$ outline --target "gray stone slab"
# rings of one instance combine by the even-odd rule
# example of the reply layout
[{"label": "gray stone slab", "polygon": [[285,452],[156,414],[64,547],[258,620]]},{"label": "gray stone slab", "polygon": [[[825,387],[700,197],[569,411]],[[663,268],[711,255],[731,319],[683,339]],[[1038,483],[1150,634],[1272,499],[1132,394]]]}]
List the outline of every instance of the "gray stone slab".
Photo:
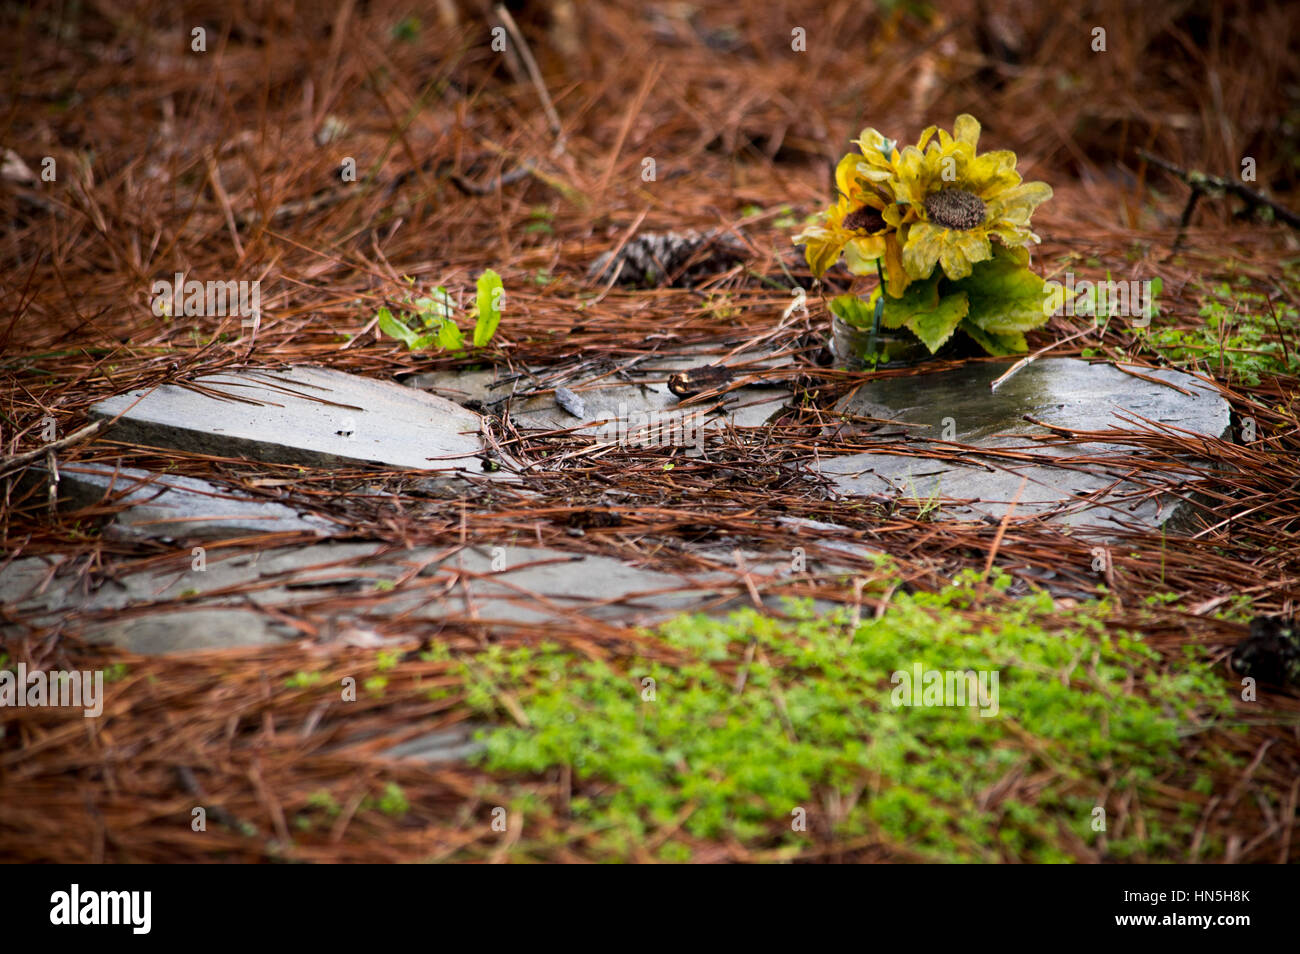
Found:
[{"label": "gray stone slab", "polygon": [[466,472],[482,476],[480,417],[450,400],[399,385],[311,366],[300,366],[281,370],[253,370],[215,374],[198,379],[188,387],[166,385],[150,392],[134,391],[104,400],[90,408],[93,419],[122,416],[108,433],[108,438],[149,446],[280,463],[330,467],[376,464],[392,468]]},{"label": "gray stone slab", "polygon": [[55,557],[22,557],[8,562],[0,561],[0,609],[16,610],[20,607],[51,598],[45,595],[62,592],[63,587],[56,574],[64,559]]},{"label": "gray stone slab", "polygon": [[382,611],[424,619],[469,616],[487,622],[526,623],[556,621],[572,615],[646,625],[703,603],[718,592],[713,587],[731,580],[716,574],[694,578],[637,567],[609,557],[573,554],[547,548],[502,547],[498,553],[491,548],[470,547],[439,563],[427,566],[421,572],[429,586],[393,594]]},{"label": "gray stone slab", "polygon": [[[150,607],[165,613],[171,606],[180,614],[218,608],[247,608],[248,602],[289,612],[324,612],[344,623],[350,620],[408,619],[423,621],[453,619],[509,624],[559,622],[576,615],[642,626],[716,599],[723,586],[735,586],[731,575],[713,574],[697,578],[640,568],[609,557],[573,554],[547,548],[471,547],[448,555],[444,547],[388,552],[374,543],[324,542],[305,546],[274,548],[230,557],[217,550],[205,555],[201,570],[189,565],[89,580],[72,565],[55,567],[37,556],[13,562],[0,580],[0,609],[7,618],[45,627],[70,614]],[[309,605],[333,600],[342,603],[325,610],[312,610]]]},{"label": "gray stone slab", "polygon": [[189,608],[123,618],[88,626],[82,634],[89,642],[114,645],[131,652],[151,655],[281,644],[297,635],[289,628],[276,623],[263,613],[244,609],[209,609]]},{"label": "gray stone slab", "polygon": [[[205,551],[198,570],[194,558],[177,568],[94,578],[90,585],[78,574],[83,565],[57,565],[55,574],[50,573],[51,564],[39,556],[17,560],[0,575],[0,607],[12,617],[35,624],[48,624],[59,615],[73,610],[92,611],[118,610],[145,605],[165,605],[175,600],[211,596],[212,602],[241,605],[250,600],[257,604],[290,606],[320,599],[324,593],[361,589],[393,576],[393,566],[367,562],[381,547],[374,543],[325,542],[301,547],[284,547],[231,555],[221,550]],[[239,589],[239,595],[221,595],[219,591]]]},{"label": "gray stone slab", "polygon": [[310,532],[322,537],[332,533],[333,523],[273,501],[243,497],[203,480],[106,465],[76,463],[59,467],[59,497],[61,506],[79,508],[100,504],[129,505],[113,517],[113,523],[132,533],[147,537],[194,538],[225,536],[242,533]]},{"label": "gray stone slab", "polygon": [[582,401],[584,414],[580,419],[560,406],[553,395],[541,395],[515,402],[511,408],[512,421],[521,428],[537,430],[571,430],[575,434],[602,442],[622,440],[630,444],[643,439],[652,447],[674,443],[670,435],[702,433],[732,425],[739,427],[759,427],[783,408],[790,397],[790,392],[779,388],[745,387],[729,393],[720,409],[712,410],[717,401],[683,406],[664,384],[626,385],[597,384],[588,387],[580,384],[570,388]]},{"label": "gray stone slab", "polygon": [[[650,356],[617,376],[599,372],[564,379],[562,385],[581,402],[580,415],[562,406],[553,393],[514,398],[509,405],[513,423],[528,430],[563,430],[597,441],[618,441],[620,433],[629,442],[643,436],[652,443],[668,432],[705,432],[731,424],[737,427],[759,427],[788,402],[791,392],[779,386],[751,385],[727,394],[723,408],[708,411],[716,402],[683,406],[680,399],[669,391],[664,380],[672,373],[712,363],[726,363],[745,375],[790,365],[790,357],[770,358],[760,351],[731,355],[723,347],[693,347],[676,354]],[[527,392],[536,388],[526,377],[493,388],[500,379],[494,370],[433,371],[406,378],[402,383],[463,403],[500,404],[516,390]]]},{"label": "gray stone slab", "polygon": [[496,386],[503,378],[496,368],[424,372],[404,377],[400,383],[405,386],[430,392],[438,396],[462,405],[474,402],[485,404],[508,397],[517,382]]},{"label": "gray stone slab", "polygon": [[[737,574],[733,549],[719,549],[711,569],[689,574],[640,567],[614,558],[538,547],[473,546],[449,554],[445,548],[426,547],[387,552],[377,543],[326,542],[225,555],[221,549],[208,552],[202,570],[183,562],[168,569],[109,575],[85,575],[82,561],[58,563],[37,556],[13,561],[0,577],[0,620],[49,627],[146,654],[271,644],[296,634],[266,609],[323,622],[330,634],[373,634],[357,645],[378,645],[407,631],[402,623],[475,622],[483,626],[568,625],[581,618],[633,626],[652,625],[684,612],[724,613],[751,604],[751,595]],[[746,567],[765,604],[778,609],[784,593],[796,591],[809,580],[853,574],[853,567],[835,559],[855,549],[823,546],[808,537],[803,569],[795,569],[790,550],[743,551]],[[835,605],[822,601],[817,611],[832,612]]]},{"label": "gray stone slab", "polygon": [[1145,467],[1139,475],[1086,460],[1097,455],[1143,456],[1140,448],[1102,441],[1047,448],[1026,438],[1052,432],[1025,420],[1026,415],[1047,425],[1085,431],[1150,431],[1138,418],[1216,438],[1230,431],[1229,406],[1215,389],[1190,375],[1168,369],[1140,371],[1164,384],[1135,377],[1106,364],[1091,365],[1075,359],[1045,358],[1027,365],[994,392],[989,384],[1008,369],[1005,363],[979,363],[936,374],[873,380],[839,402],[838,412],[897,423],[847,426],[872,431],[876,438],[893,437],[912,450],[923,450],[942,437],[946,419],[952,419],[952,442],[986,448],[1023,450],[1047,459],[1028,463],[999,461],[985,457],[956,461],[877,452],[820,460],[819,469],[844,495],[891,496],[938,506],[942,516],[973,519],[1001,519],[1027,477],[1012,519],[1039,517],[1066,525],[1099,530],[1177,528],[1192,508],[1171,493],[1151,500],[1136,499],[1153,484],[1177,491],[1184,478]]}]

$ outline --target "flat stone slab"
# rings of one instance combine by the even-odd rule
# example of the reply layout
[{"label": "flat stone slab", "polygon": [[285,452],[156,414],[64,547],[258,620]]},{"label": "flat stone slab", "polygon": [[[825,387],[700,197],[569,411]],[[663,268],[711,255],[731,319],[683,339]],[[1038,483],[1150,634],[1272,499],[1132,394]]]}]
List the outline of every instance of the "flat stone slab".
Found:
[{"label": "flat stone slab", "polygon": [[[345,624],[391,626],[393,620],[420,622],[456,620],[508,625],[562,622],[577,616],[643,625],[721,599],[721,586],[735,587],[731,575],[711,574],[694,577],[640,568],[613,558],[532,547],[470,547],[449,553],[445,547],[390,551],[373,543],[322,543],[231,554],[216,549],[206,554],[200,570],[194,563],[109,577],[85,577],[60,571],[81,569],[35,556],[14,561],[0,575],[0,618],[45,627],[84,613],[91,619],[66,631],[127,646],[159,647],[136,651],[165,651],[169,631],[181,647],[220,644],[222,636],[186,638],[183,624],[189,613],[234,609],[254,611],[263,607],[288,615],[324,616]],[[249,645],[258,629],[232,617],[220,617],[204,632],[228,634],[229,645]],[[174,612],[163,629],[149,620]],[[109,622],[103,616],[129,610],[137,611]]]},{"label": "flat stone slab", "polygon": [[[751,601],[733,556],[719,553],[715,568],[691,574],[648,568],[610,557],[528,546],[421,547],[395,551],[373,543],[328,541],[306,545],[250,551],[211,549],[200,562],[178,560],[165,568],[114,574],[86,574],[84,561],[31,556],[11,562],[0,575],[0,628],[58,627],[61,632],[149,653],[268,644],[298,637],[285,620],[307,619],[320,629],[323,642],[341,634],[372,633],[375,644],[448,622],[506,628],[523,625],[570,626],[585,618],[632,626],[652,625],[683,612],[724,612]],[[809,566],[796,572],[789,553],[745,553],[750,580],[776,607],[783,587],[814,576],[852,571],[810,547]]]},{"label": "flat stone slab", "polygon": [[485,369],[445,370],[417,373],[400,379],[402,385],[410,388],[429,391],[438,396],[462,405],[472,404],[485,405],[508,398],[512,387],[503,380],[504,371],[500,372],[494,368]]},{"label": "flat stone slab", "polygon": [[601,442],[625,443],[631,446],[691,445],[694,441],[680,439],[728,426],[759,427],[785,406],[792,394],[784,387],[756,384],[738,388],[719,400],[686,405],[668,389],[664,379],[675,372],[719,362],[735,367],[739,377],[790,364],[790,358],[769,358],[762,353],[748,352],[728,357],[725,349],[690,348],[679,354],[648,357],[622,374],[596,373],[566,379],[563,386],[577,398],[577,405],[563,406],[554,394],[512,397],[513,390],[533,391],[529,378],[520,378],[503,385],[493,370],[438,371],[407,377],[403,383],[458,402],[489,406],[509,402],[511,421],[527,430],[555,430]]},{"label": "flat stone slab", "polygon": [[1135,473],[1085,460],[1096,455],[1143,456],[1141,448],[1102,441],[1047,447],[1025,438],[1052,432],[1025,420],[1026,415],[1045,424],[1080,431],[1152,431],[1141,419],[1218,439],[1230,431],[1229,406],[1216,390],[1192,375],[1168,369],[1139,371],[1148,381],[1111,366],[1063,358],[1042,358],[1024,367],[993,392],[989,385],[1010,367],[1003,363],[969,364],[951,371],[870,381],[835,406],[843,414],[894,422],[876,425],[847,423],[847,427],[870,430],[876,438],[894,437],[911,451],[941,450],[946,423],[953,431],[947,442],[992,449],[1018,449],[1048,460],[1022,463],[983,457],[962,461],[876,452],[820,460],[819,469],[841,494],[870,496],[889,495],[939,506],[941,516],[977,519],[1001,519],[1028,477],[1011,519],[1037,517],[1074,527],[1102,530],[1176,528],[1193,508],[1174,495],[1138,500],[1153,484],[1176,490],[1185,478],[1148,468]]},{"label": "flat stone slab", "polygon": [[243,498],[204,480],[107,465],[76,463],[59,467],[59,499],[62,506],[85,507],[102,503],[127,506],[113,518],[113,523],[134,535],[171,538],[203,538],[245,533],[309,532],[323,537],[332,533],[333,523],[273,501]]},{"label": "flat stone slab", "polygon": [[374,464],[390,468],[486,473],[478,456],[482,450],[479,415],[449,400],[399,385],[312,366],[297,366],[282,370],[250,370],[205,376],[185,386],[165,385],[150,392],[134,391],[101,401],[90,409],[91,418],[121,417],[107,434],[112,440],[199,453],[325,468]]},{"label": "flat stone slab", "polygon": [[722,397],[723,406],[714,410],[715,400],[685,406],[662,384],[630,385],[571,387],[582,403],[584,414],[576,416],[563,408],[553,396],[538,396],[518,402],[511,409],[512,420],[522,428],[548,430],[573,429],[574,434],[603,442],[622,442],[632,446],[658,446],[696,443],[688,437],[732,425],[739,427],[758,427],[783,408],[791,395],[783,389],[763,387],[742,387]]},{"label": "flat stone slab", "polygon": [[[708,587],[723,580],[720,575],[695,578],[638,567],[610,557],[579,554],[539,547],[497,547],[471,546],[440,562],[423,566],[419,571],[423,585],[390,595],[381,612],[419,619],[473,618],[488,623],[545,623],[576,616],[619,621],[634,625],[648,625],[701,604],[714,592]],[[420,552],[399,556],[407,566],[419,566]]]},{"label": "flat stone slab", "polygon": [[83,634],[89,642],[114,645],[131,652],[144,655],[167,654],[282,644],[296,637],[292,629],[276,623],[266,614],[243,609],[190,608],[173,610],[135,617],[129,617],[91,625]]}]

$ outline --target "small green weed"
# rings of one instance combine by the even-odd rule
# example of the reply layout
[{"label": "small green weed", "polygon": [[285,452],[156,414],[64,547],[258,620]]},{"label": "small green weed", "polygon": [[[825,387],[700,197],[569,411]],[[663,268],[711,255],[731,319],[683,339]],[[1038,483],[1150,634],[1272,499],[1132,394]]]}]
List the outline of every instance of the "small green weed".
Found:
[{"label": "small green weed", "polygon": [[[1205,323],[1192,330],[1153,327],[1147,331],[1146,343],[1171,363],[1204,367],[1249,386],[1258,386],[1262,375],[1300,375],[1300,339],[1294,332],[1300,318],[1296,308],[1284,302],[1270,302],[1265,294],[1232,288],[1227,282],[1210,287],[1198,313]],[[1289,330],[1291,341],[1281,339]]]},{"label": "small green weed", "polygon": [[[429,296],[417,298],[405,297],[406,307],[396,315],[386,306],[379,308],[375,314],[381,332],[406,344],[409,350],[421,350],[435,346],[444,350],[457,351],[465,347],[464,334],[454,320],[455,302],[445,286],[437,286]],[[505,295],[501,278],[493,269],[483,271],[477,282],[476,306],[472,313],[475,323],[472,339],[474,347],[485,347],[492,339],[500,322]],[[408,278],[408,283],[413,285],[413,280]]]}]

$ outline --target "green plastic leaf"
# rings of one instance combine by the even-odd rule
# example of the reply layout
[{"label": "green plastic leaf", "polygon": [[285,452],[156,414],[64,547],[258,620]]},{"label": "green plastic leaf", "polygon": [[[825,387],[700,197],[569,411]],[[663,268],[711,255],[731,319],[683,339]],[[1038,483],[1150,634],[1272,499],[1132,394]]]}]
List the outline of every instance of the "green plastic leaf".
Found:
[{"label": "green plastic leaf", "polygon": [[1050,316],[1051,308],[1042,278],[1010,257],[998,257],[975,265],[970,277],[950,284],[952,290],[966,292],[969,302],[968,320],[984,331],[995,335],[1021,333],[1043,325]]},{"label": "green plastic leaf", "polygon": [[484,347],[490,342],[499,324],[501,317],[501,309],[504,302],[504,290],[502,281],[498,273],[491,269],[486,269],[477,281],[477,317],[473,337],[474,347]]},{"label": "green plastic leaf", "polygon": [[[906,326],[910,328],[910,323],[921,316],[931,312],[940,307],[939,281],[940,275],[937,271],[930,279],[912,282],[900,299],[885,295],[885,304],[882,314],[882,327],[893,330]],[[872,295],[872,304],[881,295],[878,287]]]},{"label": "green plastic leaf", "polygon": [[376,314],[380,330],[385,334],[405,343],[409,349],[417,348],[418,336],[402,322],[392,315],[391,311],[386,307],[381,307]]},{"label": "green plastic leaf", "polygon": [[943,297],[934,308],[913,314],[904,326],[926,345],[931,353],[936,352],[952,335],[967,313],[969,306],[966,295],[960,291]]},{"label": "green plastic leaf", "polygon": [[967,318],[962,320],[959,326],[962,331],[978,343],[990,355],[1001,356],[1027,352],[1028,348],[1024,333],[1016,332],[997,334],[988,332],[978,326]]},{"label": "green plastic leaf", "polygon": [[1030,263],[1030,253],[1028,247],[1017,246],[1009,247],[996,242],[993,246],[994,260],[1000,259],[1027,267]]},{"label": "green plastic leaf", "polygon": [[845,294],[832,299],[829,305],[830,310],[843,321],[854,327],[864,329],[870,329],[872,325],[874,312],[874,301],[870,302],[852,294]]}]

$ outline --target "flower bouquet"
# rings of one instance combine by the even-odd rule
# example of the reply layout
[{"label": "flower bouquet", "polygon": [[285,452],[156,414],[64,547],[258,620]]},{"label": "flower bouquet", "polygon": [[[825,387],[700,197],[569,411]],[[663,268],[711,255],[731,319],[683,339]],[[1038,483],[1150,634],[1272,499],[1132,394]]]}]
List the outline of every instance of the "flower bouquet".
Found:
[{"label": "flower bouquet", "polygon": [[[924,131],[916,145],[902,148],[871,127],[855,142],[861,151],[844,156],[836,168],[837,201],[794,240],[804,245],[807,262],[818,279],[842,257],[853,275],[877,274],[880,283],[865,300],[851,294],[830,301],[840,358],[854,358],[868,365],[909,362],[936,352],[959,330],[992,355],[1026,352],[1025,332],[1047,322],[1045,282],[1029,268],[1028,246],[1040,240],[1029,228],[1034,209],[1052,196],[1052,189],[1043,182],[1022,182],[1013,151],[976,152],[981,126],[972,115],[957,116],[952,134],[932,126]],[[844,354],[843,343],[848,342],[852,354]]]}]

